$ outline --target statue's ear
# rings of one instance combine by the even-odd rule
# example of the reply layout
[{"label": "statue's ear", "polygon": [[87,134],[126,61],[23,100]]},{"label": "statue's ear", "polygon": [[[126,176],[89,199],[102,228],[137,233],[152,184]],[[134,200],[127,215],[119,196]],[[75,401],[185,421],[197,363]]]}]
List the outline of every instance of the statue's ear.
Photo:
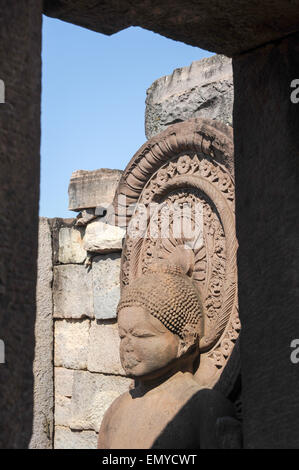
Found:
[{"label": "statue's ear", "polygon": [[177,355],[178,359],[179,358],[186,354],[191,348],[195,347],[198,342],[198,332],[195,326],[193,325],[186,325],[183,331],[182,338],[180,338],[179,343]]},{"label": "statue's ear", "polygon": [[177,358],[179,358],[183,356],[190,350],[193,345],[180,339],[179,344],[177,355]]},{"label": "statue's ear", "polygon": [[183,245],[178,245],[175,249],[168,257],[166,260],[168,264],[176,266],[178,266],[182,269],[182,273],[185,274],[190,277],[192,276],[194,269],[194,254],[193,250]]}]

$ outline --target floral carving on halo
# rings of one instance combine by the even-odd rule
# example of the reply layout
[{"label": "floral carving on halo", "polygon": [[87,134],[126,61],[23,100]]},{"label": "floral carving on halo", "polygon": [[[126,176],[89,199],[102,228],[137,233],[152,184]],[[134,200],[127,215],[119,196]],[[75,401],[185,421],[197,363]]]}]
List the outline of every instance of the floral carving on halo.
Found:
[{"label": "floral carving on halo", "polygon": [[[208,330],[212,332],[224,306],[225,292],[227,285],[227,252],[226,239],[220,215],[213,202],[202,191],[193,189],[186,184],[186,188],[177,188],[167,192],[159,201],[160,205],[168,205],[176,203],[180,207],[189,204],[192,212],[196,203],[201,203],[203,208],[203,246],[195,252],[195,262],[193,278],[203,296]],[[140,194],[139,203],[149,206],[159,192],[166,184],[170,185],[178,177],[199,177],[213,186],[215,193],[221,195],[223,202],[218,206],[223,208],[227,203],[227,210],[234,214],[234,183],[228,169],[210,156],[194,152],[179,155],[169,160],[156,171],[147,182]],[[176,238],[172,232],[173,222],[173,216],[169,219],[170,229],[170,236],[167,240],[160,237],[162,223],[161,212],[157,211],[154,225],[156,229],[150,232],[149,225],[144,240],[134,241],[128,244],[128,237],[124,248],[121,277],[123,285],[130,283],[130,266],[132,267],[132,255],[136,266],[135,273],[145,273],[152,262],[156,260],[166,258],[176,246],[185,243],[184,238]],[[219,371],[224,367],[231,352],[240,331],[240,325],[236,301],[232,307],[232,313],[220,339],[211,350],[205,353]],[[132,217],[136,217],[138,209]]]}]

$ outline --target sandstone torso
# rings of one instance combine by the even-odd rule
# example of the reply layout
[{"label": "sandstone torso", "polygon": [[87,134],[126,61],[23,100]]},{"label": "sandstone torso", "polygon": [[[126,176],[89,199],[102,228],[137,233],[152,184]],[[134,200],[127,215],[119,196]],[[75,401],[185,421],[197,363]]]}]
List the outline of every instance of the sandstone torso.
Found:
[{"label": "sandstone torso", "polygon": [[[100,432],[105,435],[99,438],[105,448],[126,448],[130,449],[143,448],[199,448],[204,445],[200,438],[202,421],[208,422],[207,428],[212,431],[213,436],[210,438],[211,448],[216,446],[214,434],[218,404],[215,405],[214,392],[209,390],[201,390],[198,384],[191,378],[185,378],[183,374],[148,392],[142,396],[138,396],[138,388],[125,394],[115,401],[106,416]],[[231,410],[225,399],[221,399],[225,402],[223,407],[223,402],[219,404],[224,411],[222,415],[231,414]],[[210,403],[203,403],[208,393]]]}]

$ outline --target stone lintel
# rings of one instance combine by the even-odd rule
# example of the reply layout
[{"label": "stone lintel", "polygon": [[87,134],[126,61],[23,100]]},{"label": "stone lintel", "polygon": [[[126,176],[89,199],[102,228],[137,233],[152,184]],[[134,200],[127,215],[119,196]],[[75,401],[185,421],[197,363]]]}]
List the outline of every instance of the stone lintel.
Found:
[{"label": "stone lintel", "polygon": [[100,2],[81,0],[62,1],[44,0],[44,14],[102,33],[110,35],[130,26],[139,26],[153,31],[169,38],[218,53],[233,56],[255,48],[295,32],[299,30],[299,16],[298,1],[284,0],[263,0],[263,2],[250,2],[246,0],[204,0],[197,2],[190,0],[173,0],[170,5],[169,0],[144,0],[140,2],[134,2],[127,0],[105,0]]}]

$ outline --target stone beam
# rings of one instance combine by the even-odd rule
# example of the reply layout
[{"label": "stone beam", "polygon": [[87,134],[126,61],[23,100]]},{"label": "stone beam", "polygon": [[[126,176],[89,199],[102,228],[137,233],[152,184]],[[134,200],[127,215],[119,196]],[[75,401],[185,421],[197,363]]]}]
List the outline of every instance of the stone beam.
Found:
[{"label": "stone beam", "polygon": [[0,249],[0,338],[5,342],[5,364],[0,364],[0,405],[1,411],[0,434],[0,448],[23,448],[28,447],[32,432],[33,412],[33,373],[35,313],[38,234],[38,219],[40,148],[40,103],[41,81],[41,19],[42,3],[38,0],[20,0],[16,2],[2,0],[0,6],[0,78],[5,84],[5,102],[0,105],[0,210],[1,226]]},{"label": "stone beam", "polygon": [[263,2],[243,0],[203,0],[196,2],[189,0],[174,0],[170,4],[168,0],[143,0],[137,2],[130,0],[44,0],[44,13],[49,16],[63,20],[98,32],[110,35],[130,26],[139,26],[175,40],[181,41],[194,46],[230,56],[236,55],[295,32],[299,30],[299,0],[263,0]]},{"label": "stone beam", "polygon": [[233,60],[235,96],[234,115],[237,235],[239,243],[238,268],[240,317],[242,326],[240,341],[242,378],[244,444],[246,448],[299,448],[299,398],[298,389],[299,365],[291,362],[291,342],[299,337],[299,317],[298,313],[299,297],[299,246],[298,242],[299,186],[298,160],[299,156],[299,88],[297,80],[297,90],[291,87],[292,81],[299,78],[299,33],[285,39],[258,49]]},{"label": "stone beam", "polygon": [[76,211],[78,212],[86,209],[107,208],[112,203],[117,186],[122,174],[122,170],[104,169],[106,168],[91,171],[85,170],[77,170],[72,173],[68,190],[69,198],[69,210]]},{"label": "stone beam", "polygon": [[35,334],[35,354],[33,366],[34,380],[34,403],[33,426],[32,435],[29,448],[34,449],[52,449],[53,443],[54,401],[53,403],[54,388],[53,377],[54,373],[53,368],[53,295],[52,291],[53,273],[53,256],[50,220],[41,216],[39,220],[38,273],[36,291],[36,311]]}]

